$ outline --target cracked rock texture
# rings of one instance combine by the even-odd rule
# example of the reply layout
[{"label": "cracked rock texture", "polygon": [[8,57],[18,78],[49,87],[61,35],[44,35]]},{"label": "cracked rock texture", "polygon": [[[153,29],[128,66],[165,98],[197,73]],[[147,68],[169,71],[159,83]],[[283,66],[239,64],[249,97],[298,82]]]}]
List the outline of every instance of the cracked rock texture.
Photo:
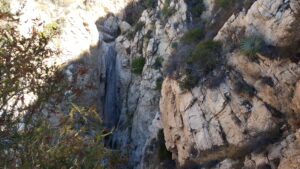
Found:
[{"label": "cracked rock texture", "polygon": [[[240,168],[244,167],[255,168],[261,166],[270,166],[277,169],[274,160],[267,159],[268,152],[260,156],[256,154],[246,156],[250,152],[271,144],[283,135],[288,141],[291,136],[297,138],[298,133],[288,137],[282,131],[287,128],[287,122],[293,124],[289,118],[291,113],[299,117],[299,89],[300,65],[287,59],[271,60],[267,56],[259,55],[260,59],[256,63],[250,60],[236,48],[236,44],[245,36],[253,35],[262,36],[268,44],[276,46],[287,46],[298,44],[300,38],[299,33],[300,9],[299,2],[295,0],[257,0],[249,10],[232,15],[213,39],[222,41],[227,61],[227,65],[230,69],[222,68],[224,80],[219,87],[211,88],[202,83],[189,91],[182,91],[176,81],[170,78],[165,79],[161,92],[160,107],[162,123],[168,150],[172,152],[173,157],[182,165],[191,162],[203,164],[213,161],[222,161],[214,167],[219,168]],[[292,142],[284,142],[286,148],[276,160],[280,161],[279,168],[292,168],[299,164],[299,152],[297,139]],[[254,88],[254,96],[237,92],[237,84],[238,80]],[[245,161],[241,160],[235,161],[236,156],[245,156]],[[271,82],[266,84],[266,76]],[[270,151],[276,151],[276,146],[274,146]],[[203,81],[207,81],[210,77],[205,77]],[[294,158],[293,162],[286,164]],[[217,70],[213,74],[218,74]],[[289,148],[295,146],[295,149]]]}]

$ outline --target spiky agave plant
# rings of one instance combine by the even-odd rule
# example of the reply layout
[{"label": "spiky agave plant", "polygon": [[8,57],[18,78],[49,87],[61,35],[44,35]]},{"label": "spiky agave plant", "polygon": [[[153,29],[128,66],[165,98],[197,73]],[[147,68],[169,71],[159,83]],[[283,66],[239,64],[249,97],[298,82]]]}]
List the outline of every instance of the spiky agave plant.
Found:
[{"label": "spiky agave plant", "polygon": [[241,43],[241,44],[240,48],[243,53],[249,57],[254,58],[258,55],[256,54],[259,53],[262,49],[265,43],[263,39],[261,37],[253,36],[248,36],[250,37],[246,37]]}]

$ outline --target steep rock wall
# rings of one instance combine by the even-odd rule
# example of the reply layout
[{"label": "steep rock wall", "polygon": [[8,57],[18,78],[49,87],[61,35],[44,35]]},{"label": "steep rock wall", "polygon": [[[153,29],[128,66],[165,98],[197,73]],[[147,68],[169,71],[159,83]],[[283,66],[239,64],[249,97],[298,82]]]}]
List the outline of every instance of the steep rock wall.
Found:
[{"label": "steep rock wall", "polygon": [[[166,146],[172,153],[173,157],[182,165],[190,162],[200,164],[204,164],[229,158],[228,160],[218,164],[218,168],[226,168],[228,165],[234,168],[234,164],[239,164],[239,167],[246,166],[242,161],[238,162],[230,161],[230,158],[242,157],[261,146],[265,146],[271,143],[273,139],[280,138],[287,129],[287,122],[291,112],[298,114],[296,99],[297,94],[291,96],[291,93],[298,90],[295,87],[299,80],[300,76],[300,67],[298,63],[292,62],[288,59],[280,59],[272,60],[267,57],[260,55],[260,60],[256,62],[252,61],[238,50],[237,47],[243,37],[251,35],[262,36],[268,44],[276,46],[290,46],[297,45],[299,40],[299,1],[287,1],[257,0],[247,12],[243,11],[232,16],[225,24],[214,39],[222,42],[224,50],[223,54],[227,61],[227,66],[220,69],[223,73],[220,78],[224,78],[218,88],[211,88],[203,83],[209,80],[213,77],[205,77],[198,86],[188,91],[182,91],[176,81],[168,78],[164,81],[162,89],[162,95],[160,101],[160,107],[162,123],[166,140]],[[236,92],[236,81],[241,81],[254,87],[255,93],[254,97]],[[270,77],[273,84],[267,84],[263,82],[263,77]],[[257,162],[253,167],[260,166]],[[265,165],[270,165],[270,160]],[[213,74],[220,74],[220,72],[216,72]],[[256,159],[263,159],[263,156]]]}]

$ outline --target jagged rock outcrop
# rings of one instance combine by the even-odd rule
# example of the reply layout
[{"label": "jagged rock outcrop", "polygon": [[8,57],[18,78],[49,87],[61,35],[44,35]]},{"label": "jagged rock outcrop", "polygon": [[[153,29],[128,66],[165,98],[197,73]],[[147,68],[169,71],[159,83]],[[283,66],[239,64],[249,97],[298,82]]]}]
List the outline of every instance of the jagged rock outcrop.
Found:
[{"label": "jagged rock outcrop", "polygon": [[235,41],[242,40],[240,39],[241,34],[250,35],[255,35],[263,37],[267,43],[277,46],[288,46],[294,44],[299,41],[300,37],[298,33],[296,33],[300,28],[299,24],[299,20],[300,6],[299,1],[295,0],[274,0],[276,1],[265,0],[267,1],[257,0],[251,7],[248,11],[243,11],[237,14],[233,14],[228,20],[215,38],[215,39],[225,41],[229,43],[224,45],[231,48]]},{"label": "jagged rock outcrop", "polygon": [[[259,55],[259,61],[253,62],[236,48],[244,36],[254,35],[263,37],[269,45],[280,47],[298,45],[299,37],[299,1],[287,1],[257,0],[249,10],[235,14],[228,20],[214,39],[223,42],[224,50],[224,57],[226,54],[227,66],[213,72],[217,78],[221,79],[219,87],[209,87],[208,83],[214,77],[204,77],[198,86],[189,91],[182,91],[175,79],[167,78],[163,84],[160,105],[161,116],[167,147],[172,153],[173,157],[182,165],[190,162],[202,164],[229,158],[241,157],[263,146],[270,144],[275,140],[284,136],[288,126],[293,127],[293,122],[287,123],[291,114],[299,114],[297,100],[297,86],[300,76],[300,67],[297,62],[292,62],[288,59],[271,59],[267,56]],[[238,169],[249,164],[227,160],[218,164],[217,168],[230,168],[238,164]],[[265,163],[257,162],[250,168],[254,168]],[[282,156],[276,160],[286,161]],[[258,161],[264,158],[257,157]],[[265,164],[270,166],[270,161]]]},{"label": "jagged rock outcrop", "polygon": [[[149,9],[143,11],[137,24],[141,24],[142,28],[136,31],[135,27],[127,31],[133,34],[133,39],[129,38],[127,33],[118,37],[116,41],[116,46],[118,53],[117,60],[120,71],[120,95],[123,100],[121,114],[119,123],[113,139],[117,147],[122,147],[126,148],[130,145],[129,155],[131,164],[137,168],[146,168],[150,167],[149,165],[155,166],[156,164],[149,163],[150,159],[144,158],[148,148],[157,137],[158,132],[161,127],[160,125],[155,125],[160,122],[159,115],[159,104],[160,92],[157,88],[157,81],[162,78],[162,70],[164,66],[164,60],[168,60],[173,50],[171,44],[178,41],[180,37],[179,35],[185,31],[186,12],[187,8],[183,0],[177,1],[179,2],[169,4],[175,8],[176,12],[168,18],[161,19],[157,18],[163,7],[165,1],[159,1],[157,7],[151,10]],[[138,57],[144,57],[146,62],[141,75],[136,75],[131,72],[131,60]],[[147,160],[147,164],[143,162]],[[158,119],[155,118],[157,115]]]}]

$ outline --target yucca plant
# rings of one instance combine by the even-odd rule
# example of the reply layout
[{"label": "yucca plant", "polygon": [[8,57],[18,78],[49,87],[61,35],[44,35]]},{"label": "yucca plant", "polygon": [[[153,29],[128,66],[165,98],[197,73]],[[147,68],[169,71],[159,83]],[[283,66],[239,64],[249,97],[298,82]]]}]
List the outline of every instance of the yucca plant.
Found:
[{"label": "yucca plant", "polygon": [[243,53],[249,57],[254,58],[257,56],[257,53],[261,52],[263,48],[263,47],[265,44],[264,40],[260,37],[254,36],[249,36],[251,37],[246,37],[241,43],[241,44],[240,48]]}]

